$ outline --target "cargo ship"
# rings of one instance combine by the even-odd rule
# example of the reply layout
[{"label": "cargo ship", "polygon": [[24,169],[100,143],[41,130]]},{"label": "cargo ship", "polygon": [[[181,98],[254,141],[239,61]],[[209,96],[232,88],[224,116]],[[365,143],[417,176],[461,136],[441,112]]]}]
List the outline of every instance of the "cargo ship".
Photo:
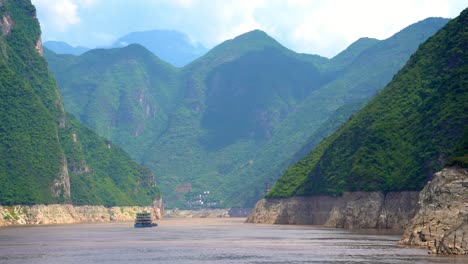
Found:
[{"label": "cargo ship", "polygon": [[151,218],[151,214],[147,212],[143,212],[141,213],[137,213],[134,225],[135,228],[148,227],[152,227],[157,226],[157,223],[153,223]]}]

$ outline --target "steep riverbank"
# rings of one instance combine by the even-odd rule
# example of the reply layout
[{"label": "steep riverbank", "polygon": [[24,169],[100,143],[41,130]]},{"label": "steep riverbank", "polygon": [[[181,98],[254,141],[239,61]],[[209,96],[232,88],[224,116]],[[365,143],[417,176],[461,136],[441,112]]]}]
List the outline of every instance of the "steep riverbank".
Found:
[{"label": "steep riverbank", "polygon": [[308,224],[351,229],[369,228],[384,229],[392,229],[396,231],[405,231],[399,243],[406,245],[415,245],[427,247],[431,253],[446,254],[468,254],[468,170],[463,168],[449,167],[433,175],[432,179],[421,192],[391,192],[385,194],[381,192],[348,192],[339,197],[322,196],[302,197],[296,197],[281,199],[261,199],[245,222],[252,223],[283,224]]},{"label": "steep riverbank", "polygon": [[400,241],[400,244],[409,245],[415,245],[427,247],[431,253],[444,254],[453,254],[468,255],[468,170],[461,168],[446,168],[440,172],[436,173],[433,178],[420,193],[417,213],[405,231]]},{"label": "steep riverbank", "polygon": [[28,206],[24,205],[8,206],[0,206],[0,226],[23,225],[59,224],[67,224],[93,222],[128,221],[134,221],[136,213],[144,210],[152,213],[154,219],[161,219],[162,213],[162,201],[155,201],[152,206],[147,206],[143,207],[137,206],[126,206],[112,207],[108,208],[103,206],[76,206],[68,204],[34,205]]},{"label": "steep riverbank", "polygon": [[264,199],[258,202],[255,208],[246,221],[250,223],[289,224],[300,224],[323,225],[330,227],[334,227],[350,229],[365,228],[374,228],[403,230],[414,215],[418,197],[418,192],[393,192],[385,194],[381,192],[346,192],[340,197],[321,196],[305,197],[296,197],[284,199]]}]

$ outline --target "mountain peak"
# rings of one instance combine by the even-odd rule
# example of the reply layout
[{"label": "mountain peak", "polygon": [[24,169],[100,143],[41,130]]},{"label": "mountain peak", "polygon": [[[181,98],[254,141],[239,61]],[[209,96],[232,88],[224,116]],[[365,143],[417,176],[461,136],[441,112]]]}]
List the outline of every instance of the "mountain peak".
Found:
[{"label": "mountain peak", "polygon": [[257,29],[250,31],[242,34],[234,38],[235,39],[239,39],[239,40],[243,39],[256,38],[260,39],[263,38],[267,38],[272,39],[267,33],[261,30]]},{"label": "mountain peak", "polygon": [[227,40],[220,44],[215,47],[197,61],[213,60],[215,64],[221,63],[227,61],[232,60],[245,54],[251,52],[262,50],[266,48],[274,48],[279,50],[290,51],[283,46],[273,38],[263,31],[257,29],[257,30],[250,31],[240,35],[232,39]]},{"label": "mountain peak", "polygon": [[123,47],[132,44],[139,44],[143,46],[163,60],[177,67],[181,67],[189,63],[203,54],[208,50],[200,44],[192,42],[189,37],[184,33],[173,30],[159,30],[155,30],[132,32],[122,37],[112,44],[112,47]]},{"label": "mountain peak", "polygon": [[240,44],[249,45],[253,48],[258,47],[279,47],[284,48],[282,45],[273,38],[263,31],[261,30],[257,29],[245,33],[238,36],[231,40],[229,40],[223,43]]}]

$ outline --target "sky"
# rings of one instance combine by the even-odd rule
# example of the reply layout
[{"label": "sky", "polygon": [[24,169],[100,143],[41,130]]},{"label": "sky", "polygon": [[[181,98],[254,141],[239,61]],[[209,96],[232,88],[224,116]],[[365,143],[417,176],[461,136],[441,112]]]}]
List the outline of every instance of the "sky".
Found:
[{"label": "sky", "polygon": [[74,46],[80,45],[92,48],[109,45],[117,39],[131,32],[157,29],[164,30],[175,30],[187,34],[193,43],[199,43],[210,49],[226,40],[255,29],[263,30],[286,47],[300,53],[316,54],[331,58],[361,37],[370,37],[380,39],[386,39],[407,26],[429,17],[437,17],[454,18],[468,6],[468,0],[31,0],[36,7],[39,20],[41,24],[43,41],[51,40],[64,41]]}]

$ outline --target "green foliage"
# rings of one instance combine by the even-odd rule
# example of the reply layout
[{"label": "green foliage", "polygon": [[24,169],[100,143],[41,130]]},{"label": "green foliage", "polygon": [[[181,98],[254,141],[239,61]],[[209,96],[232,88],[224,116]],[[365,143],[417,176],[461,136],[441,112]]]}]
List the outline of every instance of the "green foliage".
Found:
[{"label": "green foliage", "polygon": [[390,84],[342,127],[321,143],[301,161],[289,168],[285,174],[278,182],[267,197],[288,197],[296,195],[340,195],[344,191],[387,191],[420,190],[435,171],[440,170],[443,166],[450,165],[466,166],[468,122],[468,90],[467,37],[468,9],[457,18],[452,20],[440,31],[419,47],[418,51],[412,56],[406,65],[393,79]]},{"label": "green foliage", "polygon": [[[53,182],[59,174],[63,154],[57,136],[58,110],[53,105],[53,101],[58,97],[51,86],[53,82],[49,75],[44,60],[40,58],[34,48],[40,33],[35,15],[35,8],[27,1],[4,1],[3,16],[7,15],[15,22],[9,34],[0,38],[1,53],[0,62],[0,154],[0,200],[2,204],[10,204],[49,203],[57,201],[50,191]],[[33,113],[35,118],[30,118]]]},{"label": "green foliage", "polygon": [[273,183],[291,162],[291,157],[306,144],[308,149],[299,153],[298,159],[362,107],[363,103],[386,85],[421,43],[446,23],[446,19],[427,19],[384,41],[363,39],[335,58],[329,59],[314,55],[298,54],[287,49],[263,32],[258,30],[247,33],[219,45],[202,57],[179,70],[164,63],[140,46],[133,45],[120,49],[90,51],[78,57],[58,55],[46,51],[49,68],[56,77],[67,109],[84,123],[122,147],[136,159],[157,173],[165,197],[166,206],[183,206],[185,193],[176,193],[175,188],[186,183],[191,183],[195,194],[209,189],[212,199],[224,201],[223,206],[252,206],[264,193],[266,182]]},{"label": "green foliage", "polygon": [[[151,203],[152,198],[161,196],[159,190],[154,184],[154,178],[151,171],[130,160],[129,156],[116,146],[108,149],[104,140],[89,129],[84,127],[71,116],[66,117],[61,99],[54,81],[48,71],[45,60],[39,55],[35,48],[40,36],[39,24],[35,16],[35,10],[29,1],[14,1],[4,0],[0,12],[1,17],[8,16],[14,23],[9,33],[0,37],[0,205],[73,202],[77,204],[132,205],[146,205]],[[67,182],[67,174],[70,178],[71,198],[67,194],[66,185],[58,182]],[[80,141],[73,141],[73,133]]]},{"label": "green foliage", "polygon": [[136,163],[120,148],[109,141],[96,135],[91,129],[83,126],[73,117],[67,115],[68,125],[61,132],[62,139],[61,140],[67,159],[68,166],[71,172],[70,179],[72,194],[72,202],[75,204],[102,204],[106,206],[127,205],[147,205],[151,203],[152,199],[160,197],[159,189],[155,186],[154,177],[150,170],[142,167]]}]

